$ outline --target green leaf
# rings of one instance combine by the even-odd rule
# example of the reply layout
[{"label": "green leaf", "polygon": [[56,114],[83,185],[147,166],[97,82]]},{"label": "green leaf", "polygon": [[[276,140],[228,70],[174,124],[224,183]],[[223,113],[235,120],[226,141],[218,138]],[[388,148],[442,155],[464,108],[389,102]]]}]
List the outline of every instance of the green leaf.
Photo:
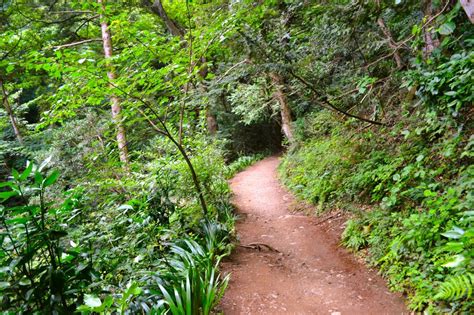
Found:
[{"label": "green leaf", "polygon": [[440,234],[448,238],[453,239],[458,239],[462,237],[464,235],[465,231],[457,227],[453,227],[453,229],[444,233],[442,233]]},{"label": "green leaf", "polygon": [[412,28],[412,35],[416,35],[420,33],[421,31],[421,27],[418,25],[414,25]]},{"label": "green leaf", "polygon": [[27,166],[25,170],[23,172],[20,177],[20,180],[23,181],[29,176],[33,169],[33,163],[32,163],[29,161],[27,161]]},{"label": "green leaf", "polygon": [[8,187],[6,186],[11,187],[12,187],[15,185],[11,182],[2,182],[4,183],[0,183],[0,188],[3,187]]},{"label": "green leaf", "polygon": [[438,32],[442,35],[448,35],[452,33],[456,27],[455,23],[451,21],[450,21],[443,24],[438,28]]},{"label": "green leaf", "polygon": [[91,308],[86,305],[81,305],[77,307],[77,311],[83,312],[85,314],[89,314],[89,313],[91,309]]},{"label": "green leaf", "polygon": [[4,199],[2,200],[4,201],[10,198],[11,197],[16,196],[19,194],[15,191],[6,191],[4,192],[0,192],[0,199]]},{"label": "green leaf", "polygon": [[84,304],[87,306],[92,308],[99,307],[102,305],[101,299],[93,295],[87,294],[85,294],[84,297]]},{"label": "green leaf", "polygon": [[433,192],[427,189],[426,191],[425,189],[423,193],[424,197],[433,197],[437,196],[437,193],[435,192]]},{"label": "green leaf", "polygon": [[20,175],[18,171],[14,168],[13,167],[12,174],[15,180],[19,180],[20,179]]},{"label": "green leaf", "polygon": [[456,255],[452,257],[451,257],[450,261],[449,261],[441,266],[452,268],[459,266],[465,259],[466,258],[462,255]]},{"label": "green leaf", "polygon": [[14,65],[13,64],[9,64],[6,68],[6,71],[8,74],[13,72],[14,68]]},{"label": "green leaf", "polygon": [[26,276],[22,278],[19,282],[20,285],[23,286],[27,286],[31,285],[31,280],[27,278],[26,277]]},{"label": "green leaf", "polygon": [[55,183],[57,180],[59,176],[59,171],[55,170],[45,179],[44,178],[43,184],[42,182],[43,187],[47,187]]},{"label": "green leaf", "polygon": [[38,171],[36,171],[34,175],[35,184],[38,186],[43,182],[43,178],[42,174]]},{"label": "green leaf", "polygon": [[104,300],[103,305],[108,308],[109,306],[110,308],[113,304],[114,300],[112,296],[108,295],[109,296],[106,296]]},{"label": "green leaf", "polygon": [[9,225],[20,224],[24,224],[28,222],[29,220],[27,218],[23,217],[18,217],[16,218],[10,219],[5,221],[6,224]]}]

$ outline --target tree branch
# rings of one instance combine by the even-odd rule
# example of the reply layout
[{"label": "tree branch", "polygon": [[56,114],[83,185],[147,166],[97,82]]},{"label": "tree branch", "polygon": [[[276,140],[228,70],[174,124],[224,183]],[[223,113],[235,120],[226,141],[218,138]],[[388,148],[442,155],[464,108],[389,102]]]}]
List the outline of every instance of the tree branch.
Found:
[{"label": "tree branch", "polygon": [[[362,121],[377,125],[383,126],[387,125],[383,123],[359,116],[351,114],[337,107],[331,103],[326,95],[321,95],[320,91],[315,88],[314,85],[309,82],[304,78],[293,71],[289,65],[287,70],[289,74],[311,90],[316,96],[320,97],[317,99],[322,107],[329,108],[346,116],[350,117],[355,118]],[[255,42],[240,30],[237,30],[239,34],[248,40],[252,44],[256,46],[268,60],[272,60],[270,57],[264,48],[260,47],[259,43]],[[286,54],[278,51],[273,47],[269,48],[275,51],[290,65],[294,64],[293,63]]]},{"label": "tree branch", "polygon": [[66,48],[72,47],[88,43],[93,42],[100,42],[103,40],[100,38],[95,38],[93,39],[89,39],[76,42],[66,44],[57,46],[53,46],[52,48],[56,50]]}]

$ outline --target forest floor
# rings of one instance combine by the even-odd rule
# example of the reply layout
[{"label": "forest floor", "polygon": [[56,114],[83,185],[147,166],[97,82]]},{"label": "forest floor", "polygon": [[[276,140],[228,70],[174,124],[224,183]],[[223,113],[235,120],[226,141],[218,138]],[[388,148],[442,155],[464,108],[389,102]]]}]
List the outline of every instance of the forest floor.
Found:
[{"label": "forest floor", "polygon": [[231,281],[218,309],[225,314],[364,314],[408,314],[402,297],[389,291],[384,280],[345,249],[339,246],[340,235],[343,228],[344,218],[343,213],[335,212],[320,217],[308,216],[297,210],[304,206],[297,202],[279,183],[276,170],[279,163],[278,157],[268,157],[238,174],[230,181],[234,196],[233,201],[238,210],[239,219],[236,226],[240,244],[231,256],[222,265],[223,273],[231,273]]}]

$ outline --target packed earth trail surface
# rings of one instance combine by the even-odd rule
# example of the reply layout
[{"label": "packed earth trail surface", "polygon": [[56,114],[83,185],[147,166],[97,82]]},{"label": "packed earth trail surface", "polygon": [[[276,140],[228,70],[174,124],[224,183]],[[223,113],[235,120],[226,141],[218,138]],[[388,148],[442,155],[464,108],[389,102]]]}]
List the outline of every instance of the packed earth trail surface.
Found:
[{"label": "packed earth trail surface", "polygon": [[234,203],[238,210],[240,218],[237,224],[237,229],[240,245],[222,267],[225,273],[231,273],[231,280],[219,308],[224,314],[362,314],[408,314],[402,298],[387,289],[385,281],[372,270],[368,269],[348,252],[338,245],[342,220],[328,218],[324,219],[289,213],[296,203],[291,194],[284,190],[278,182],[276,171],[279,161],[277,157],[270,157],[241,172],[231,180],[231,186],[234,193]]}]

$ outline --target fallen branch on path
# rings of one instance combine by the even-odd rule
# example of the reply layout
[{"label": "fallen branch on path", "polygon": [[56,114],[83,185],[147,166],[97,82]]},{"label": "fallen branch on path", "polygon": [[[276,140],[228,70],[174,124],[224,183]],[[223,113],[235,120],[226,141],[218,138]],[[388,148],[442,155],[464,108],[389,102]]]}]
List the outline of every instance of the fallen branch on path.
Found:
[{"label": "fallen branch on path", "polygon": [[339,218],[342,215],[341,212],[338,212],[326,218],[315,223],[313,224],[315,225],[319,225],[335,217]]},{"label": "fallen branch on path", "polygon": [[261,243],[250,243],[246,245],[239,245],[239,246],[244,248],[255,249],[259,251],[264,250],[262,249],[266,248],[271,251],[275,252],[280,253],[280,251],[274,248],[267,244]]}]

